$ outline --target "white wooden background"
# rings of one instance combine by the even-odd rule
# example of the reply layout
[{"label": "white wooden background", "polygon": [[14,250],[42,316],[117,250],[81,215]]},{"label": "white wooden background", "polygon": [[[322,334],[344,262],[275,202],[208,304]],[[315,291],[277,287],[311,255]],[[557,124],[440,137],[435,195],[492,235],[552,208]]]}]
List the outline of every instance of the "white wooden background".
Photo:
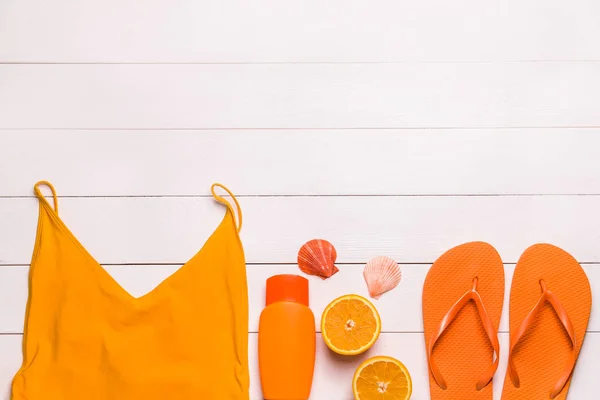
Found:
[{"label": "white wooden background", "polygon": [[[62,217],[87,248],[128,291],[137,296],[150,290],[199,249],[225,212],[209,195],[209,184],[219,180],[237,193],[246,216],[242,236],[247,256],[250,299],[251,399],[261,399],[256,356],[257,319],[264,303],[264,279],[276,273],[296,273],[296,251],[307,240],[321,236],[338,248],[340,273],[326,282],[311,278],[311,305],[317,317],[332,298],[350,292],[367,294],[361,273],[363,264],[373,256],[388,255],[402,263],[403,279],[398,289],[375,302],[383,317],[383,334],[371,352],[358,358],[333,357],[320,340],[312,400],[351,400],[350,380],[356,366],[367,356],[386,354],[402,359],[414,376],[414,400],[429,400],[420,306],[421,288],[430,263],[450,247],[471,240],[485,240],[497,247],[506,263],[507,283],[521,251],[535,242],[550,242],[568,250],[583,264],[595,291],[600,291],[600,50],[600,3],[594,0],[453,0],[333,0],[329,1],[227,0],[0,0],[0,398],[8,398],[9,383],[20,364],[27,277],[38,209],[31,187],[38,179],[50,179],[59,190]],[[595,306],[569,399],[592,400],[597,380],[597,361],[600,356],[600,307]],[[501,325],[502,361],[495,383],[495,400],[499,400],[506,362],[507,308]]]}]

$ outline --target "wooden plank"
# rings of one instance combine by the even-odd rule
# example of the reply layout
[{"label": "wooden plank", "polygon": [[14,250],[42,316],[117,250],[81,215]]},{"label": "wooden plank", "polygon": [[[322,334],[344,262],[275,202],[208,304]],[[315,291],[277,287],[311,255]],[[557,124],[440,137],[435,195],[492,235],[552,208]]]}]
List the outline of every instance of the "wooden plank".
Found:
[{"label": "wooden plank", "polygon": [[[319,334],[317,338],[317,360],[310,400],[331,400],[333,393],[336,400],[352,400],[351,383],[355,369],[363,360],[376,355],[387,355],[399,359],[407,366],[413,381],[413,395],[411,399],[418,400],[429,400],[429,387],[427,366],[422,334],[389,334],[382,334],[370,351],[362,355],[354,357],[340,357],[333,354],[327,349]],[[600,352],[600,333],[588,333],[574,373],[569,398],[580,400],[592,400],[597,398],[595,390],[597,378],[596,368],[597,356]],[[21,362],[21,335],[0,335],[0,394],[5,400],[9,400],[9,387],[13,377]],[[257,357],[257,334],[249,334],[249,356],[251,381],[250,388],[252,400],[262,400]],[[509,335],[503,332],[500,336],[501,352],[499,369],[494,379],[494,399],[500,400],[507,362]]]},{"label": "wooden plank", "polygon": [[224,182],[239,195],[372,195],[521,194],[600,194],[600,180],[597,176],[597,150],[600,146],[600,129],[539,129],[522,130],[364,130],[234,131],[92,131],[0,130],[0,196],[32,196],[32,184],[40,179],[51,180],[63,196],[205,195],[207,187],[215,181]]},{"label": "wooden plank", "polygon": [[[240,199],[244,214],[244,227],[241,234],[248,263],[295,263],[299,247],[308,240],[319,237],[329,240],[336,246],[340,263],[362,263],[376,255],[387,255],[403,263],[430,263],[449,248],[468,241],[479,240],[493,243],[507,263],[516,262],[525,248],[537,242],[552,243],[570,252],[581,262],[600,262],[598,251],[600,196],[464,196],[357,197],[249,197]],[[198,251],[223,217],[225,208],[211,198],[129,197],[125,198],[61,198],[61,217],[87,249],[101,264],[150,264],[159,263],[182,264]],[[0,198],[0,264],[29,264],[31,257],[37,223],[37,198]]]},{"label": "wooden plank", "polygon": [[600,70],[598,62],[567,62],[493,63],[317,64],[135,65],[0,65],[0,128],[135,129],[165,129],[332,128],[565,127],[600,126]]},{"label": "wooden plank", "polygon": [[372,2],[332,0],[324,4],[316,0],[306,0],[299,3],[283,4],[275,0],[256,0],[250,4],[241,0],[207,0],[200,2],[188,0],[153,0],[105,1],[81,0],[75,3],[65,0],[49,2],[30,0],[4,0],[0,5],[0,62],[351,62],[362,61],[381,62],[418,61],[589,60],[600,58],[600,51],[594,38],[600,37],[600,25],[595,17],[600,11],[599,3],[585,0],[573,0],[567,4],[558,0],[508,0],[501,3],[470,0],[425,0],[417,2],[387,0]]},{"label": "wooden plank", "polygon": [[[423,284],[430,265],[401,265],[403,278],[399,287],[376,300],[370,299],[377,308],[383,321],[382,330],[386,332],[419,332],[423,331],[422,322],[421,297]],[[27,282],[28,268],[21,266],[0,266],[0,333],[22,334],[28,287]],[[363,265],[345,265],[339,264],[340,272],[333,277],[325,281],[315,277],[307,277],[310,282],[310,304],[317,322],[318,331],[320,331],[320,319],[322,312],[329,302],[339,296],[350,293],[355,293],[370,298],[362,275]],[[176,265],[147,266],[141,265],[129,265],[127,266],[106,266],[107,271],[127,290],[135,296],[140,296],[148,292],[180,267]],[[249,300],[249,332],[257,332],[260,313],[264,307],[265,280],[269,277],[281,273],[303,275],[295,265],[248,265],[247,269]],[[506,291],[504,311],[499,331],[508,332],[508,317],[510,284],[515,264],[508,264],[506,268]],[[596,264],[583,265],[593,290],[600,287],[600,266]],[[592,307],[592,315],[587,331],[600,331],[600,305]],[[597,296],[593,301],[600,302]]]}]

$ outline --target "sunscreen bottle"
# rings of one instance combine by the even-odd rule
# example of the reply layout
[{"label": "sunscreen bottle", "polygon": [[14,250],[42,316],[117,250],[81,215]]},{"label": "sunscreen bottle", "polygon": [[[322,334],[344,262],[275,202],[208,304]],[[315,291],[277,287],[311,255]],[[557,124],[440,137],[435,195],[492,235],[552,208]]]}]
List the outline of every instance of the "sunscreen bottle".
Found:
[{"label": "sunscreen bottle", "polygon": [[260,316],[258,339],[259,367],[264,400],[307,400],[310,396],[315,362],[316,340],[315,320],[312,312],[309,308],[309,288],[307,279],[297,275],[275,275],[266,280],[266,306]]}]

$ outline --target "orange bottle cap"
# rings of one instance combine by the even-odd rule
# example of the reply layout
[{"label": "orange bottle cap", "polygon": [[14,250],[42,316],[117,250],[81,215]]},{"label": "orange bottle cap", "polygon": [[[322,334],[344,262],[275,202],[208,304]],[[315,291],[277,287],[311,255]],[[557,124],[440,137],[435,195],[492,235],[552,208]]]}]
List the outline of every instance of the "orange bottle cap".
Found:
[{"label": "orange bottle cap", "polygon": [[266,304],[267,306],[275,302],[286,301],[296,302],[304,305],[308,307],[309,303],[309,293],[308,280],[302,276],[290,274],[283,274],[279,275],[275,275],[267,279],[266,284]]}]

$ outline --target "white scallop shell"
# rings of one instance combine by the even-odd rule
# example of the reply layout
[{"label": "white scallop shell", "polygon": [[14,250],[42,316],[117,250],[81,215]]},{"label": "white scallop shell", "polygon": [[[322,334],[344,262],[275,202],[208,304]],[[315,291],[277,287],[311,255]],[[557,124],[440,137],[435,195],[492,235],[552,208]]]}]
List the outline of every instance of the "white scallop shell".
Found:
[{"label": "white scallop shell", "polygon": [[379,299],[381,295],[395,288],[400,283],[401,277],[401,271],[399,266],[396,261],[386,256],[378,256],[369,261],[365,266],[363,273],[364,278],[368,287],[369,293],[372,298]]}]

